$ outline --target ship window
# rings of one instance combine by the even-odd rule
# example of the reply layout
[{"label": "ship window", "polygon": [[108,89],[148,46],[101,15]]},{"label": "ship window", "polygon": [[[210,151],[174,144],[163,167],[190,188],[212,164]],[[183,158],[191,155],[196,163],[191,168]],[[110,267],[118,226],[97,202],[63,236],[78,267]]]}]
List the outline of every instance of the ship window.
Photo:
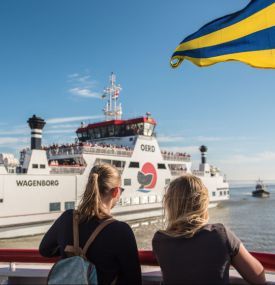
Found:
[{"label": "ship window", "polygon": [[131,199],[131,203],[132,205],[136,205],[140,203],[140,201],[139,197],[132,197]]},{"label": "ship window", "polygon": [[165,185],[168,185],[170,183],[170,179],[165,179]]},{"label": "ship window", "polygon": [[144,135],[147,136],[152,136],[154,129],[154,125],[149,123],[144,123]]},{"label": "ship window", "polygon": [[131,203],[131,199],[128,197],[127,197],[123,199],[123,205],[130,205]]},{"label": "ship window", "polygon": [[108,126],[109,137],[110,136],[114,136],[114,127],[115,126],[112,125]]},{"label": "ship window", "polygon": [[83,132],[82,134],[83,138],[87,138],[88,137],[88,133],[87,132]]},{"label": "ship window", "polygon": [[111,160],[103,159],[101,159],[100,163],[103,164],[111,164]]},{"label": "ship window", "polygon": [[3,203],[3,199],[0,199],[0,203]]},{"label": "ship window", "polygon": [[131,186],[131,179],[124,179],[124,186]]},{"label": "ship window", "polygon": [[75,207],[75,202],[71,201],[73,202],[65,202],[65,206],[64,204],[65,210],[71,209],[74,209]]},{"label": "ship window", "polygon": [[101,127],[101,137],[106,137],[107,135],[107,128],[105,127]]},{"label": "ship window", "polygon": [[55,203],[50,203],[49,206],[49,210],[52,211],[60,211],[61,207],[61,203],[59,202],[53,202]]},{"label": "ship window", "polygon": [[32,168],[37,169],[38,168],[38,164],[32,164]]},{"label": "ship window", "polygon": [[149,198],[149,203],[155,203],[157,199],[158,198],[154,195],[150,195]]},{"label": "ship window", "polygon": [[130,162],[129,167],[130,168],[139,168],[139,162]]},{"label": "ship window", "polygon": [[140,199],[140,203],[143,204],[149,203],[148,202],[148,196],[141,196]]},{"label": "ship window", "polygon": [[40,164],[40,168],[43,169],[47,168],[46,167],[45,164]]},{"label": "ship window", "polygon": [[91,139],[95,138],[94,132],[93,129],[89,129],[89,132],[88,130],[90,137],[91,138],[93,138]]},{"label": "ship window", "polygon": [[94,135],[96,139],[101,137],[100,134],[100,132],[98,128],[95,128],[94,131]]},{"label": "ship window", "polygon": [[216,196],[216,192],[212,192],[212,195],[213,197]]},{"label": "ship window", "polygon": [[141,123],[137,124],[137,133],[140,135],[144,135],[144,123]]},{"label": "ship window", "polygon": [[125,164],[125,161],[113,160],[112,161],[112,165],[118,168],[124,168]]},{"label": "ship window", "polygon": [[158,163],[158,169],[166,169],[166,168],[165,164]]},{"label": "ship window", "polygon": [[226,195],[226,191],[224,191],[224,195]]}]

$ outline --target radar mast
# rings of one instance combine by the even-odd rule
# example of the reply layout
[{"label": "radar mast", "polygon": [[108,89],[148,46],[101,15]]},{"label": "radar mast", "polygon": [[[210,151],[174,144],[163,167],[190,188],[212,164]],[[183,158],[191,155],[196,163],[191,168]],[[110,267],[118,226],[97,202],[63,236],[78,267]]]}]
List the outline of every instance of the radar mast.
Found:
[{"label": "radar mast", "polygon": [[109,79],[110,81],[110,85],[104,89],[104,94],[103,92],[102,98],[108,97],[108,99],[105,106],[103,110],[105,117],[105,121],[112,120],[120,120],[122,116],[122,108],[121,103],[118,103],[120,92],[123,88],[119,85],[121,84],[116,85],[116,77],[114,73],[112,72]]}]

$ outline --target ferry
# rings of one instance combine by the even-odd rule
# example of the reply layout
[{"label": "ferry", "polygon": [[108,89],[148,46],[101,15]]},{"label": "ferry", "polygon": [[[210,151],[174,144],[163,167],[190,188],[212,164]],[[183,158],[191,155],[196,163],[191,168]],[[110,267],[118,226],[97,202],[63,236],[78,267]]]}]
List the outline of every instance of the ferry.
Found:
[{"label": "ferry", "polygon": [[64,211],[76,207],[85,188],[90,171],[96,164],[108,163],[118,168],[122,176],[122,185],[125,189],[118,204],[113,210],[114,217],[124,221],[132,221],[162,216],[162,200],[165,189],[172,179],[187,173],[192,173],[200,177],[209,190],[210,206],[215,206],[220,201],[229,199],[229,184],[217,168],[207,163],[207,146],[200,146],[201,162],[198,170],[192,170],[191,156],[186,153],[175,153],[160,149],[155,131],[157,123],[150,113],[136,118],[122,119],[122,107],[119,99],[122,88],[117,84],[115,75],[111,73],[109,86],[105,89],[102,97],[107,101],[104,110],[105,120],[101,122],[88,124],[82,123],[76,131],[77,138],[75,142],[70,144],[42,146],[42,132],[46,123],[44,119],[33,115],[28,121],[31,131],[31,147],[21,151],[19,161],[11,154],[0,154],[0,238],[10,238],[44,233],[58,216]]}]

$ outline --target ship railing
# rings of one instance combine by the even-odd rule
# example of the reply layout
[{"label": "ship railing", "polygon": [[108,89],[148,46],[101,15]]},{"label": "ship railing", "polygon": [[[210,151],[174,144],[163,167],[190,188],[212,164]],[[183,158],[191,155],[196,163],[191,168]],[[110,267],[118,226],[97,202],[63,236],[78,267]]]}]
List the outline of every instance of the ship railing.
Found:
[{"label": "ship railing", "polygon": [[47,155],[50,156],[67,155],[75,155],[80,154],[82,153],[80,145],[75,147],[63,147],[48,149],[47,151]]},{"label": "ship railing", "polygon": [[193,169],[192,173],[197,176],[204,176],[204,171],[194,170]]},{"label": "ship railing", "polygon": [[175,155],[167,154],[162,154],[164,160],[173,161],[177,161],[190,162],[191,158],[192,157],[178,155],[174,154]]},{"label": "ship railing", "polygon": [[171,171],[171,175],[174,176],[178,176],[186,174],[186,170],[169,170]]},{"label": "ship railing", "polygon": [[100,147],[92,147],[84,146],[82,152],[85,153],[102,154],[106,155],[123,156],[127,157],[131,157],[133,152],[132,150],[128,150],[105,147],[104,148]]},{"label": "ship railing", "polygon": [[[8,279],[6,284],[46,284],[47,276],[50,270],[51,265],[60,259],[57,257],[48,258],[42,257],[37,249],[0,249],[0,263],[2,263],[0,267],[0,282],[2,277]],[[157,260],[152,251],[148,250],[139,250],[139,260],[141,265],[146,267],[142,267],[142,284],[147,285],[162,284],[162,275]],[[274,274],[269,274],[275,272],[275,254],[251,252],[254,257],[260,261],[266,271],[270,273],[266,274],[267,284],[274,284]],[[248,284],[240,277],[236,276],[233,274],[230,278],[230,284]],[[8,263],[8,267],[3,266],[3,263]],[[42,267],[42,264],[47,264],[47,267]],[[36,265],[41,264],[42,269]],[[25,266],[21,264],[29,263],[25,265]],[[150,266],[149,270],[145,270]]]},{"label": "ship railing", "polygon": [[50,165],[51,169],[50,173],[53,174],[83,174],[85,167],[75,166],[51,166]]},{"label": "ship railing", "polygon": [[88,154],[92,153],[93,154],[98,154],[111,155],[120,156],[131,157],[133,152],[132,150],[127,150],[114,148],[108,147],[98,147],[92,146],[94,147],[86,146],[77,146],[75,147],[70,147],[51,149],[47,150],[47,152],[48,156],[71,155]]}]

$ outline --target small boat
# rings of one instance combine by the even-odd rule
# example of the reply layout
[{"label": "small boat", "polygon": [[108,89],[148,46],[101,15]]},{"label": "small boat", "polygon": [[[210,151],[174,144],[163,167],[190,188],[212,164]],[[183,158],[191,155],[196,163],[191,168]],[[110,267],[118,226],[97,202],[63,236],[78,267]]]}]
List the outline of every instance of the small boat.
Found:
[{"label": "small boat", "polygon": [[252,191],[252,196],[255,197],[264,198],[269,197],[270,193],[271,192],[266,191],[266,187],[260,179],[257,182],[256,186],[256,190],[254,191]]}]

